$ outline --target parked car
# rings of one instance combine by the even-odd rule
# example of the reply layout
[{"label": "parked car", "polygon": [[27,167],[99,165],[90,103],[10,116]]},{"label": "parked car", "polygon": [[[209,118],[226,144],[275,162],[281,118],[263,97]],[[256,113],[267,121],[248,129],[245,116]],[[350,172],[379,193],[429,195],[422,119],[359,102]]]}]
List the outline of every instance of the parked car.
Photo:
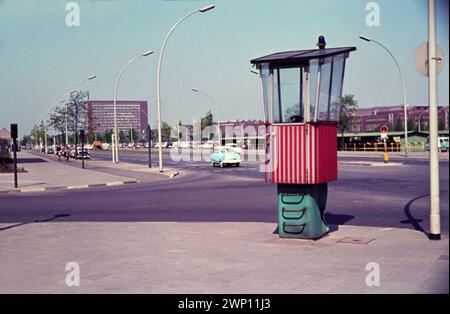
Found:
[{"label": "parked car", "polygon": [[230,165],[234,165],[238,167],[240,166],[241,159],[239,154],[232,148],[228,147],[217,147],[211,155],[211,163],[214,168],[217,164],[221,167],[227,166]]},{"label": "parked car", "polygon": [[78,152],[77,150],[77,154],[76,159],[90,159],[90,155],[88,151],[86,150],[82,150],[84,151],[79,150]]},{"label": "parked car", "polygon": [[54,154],[55,153],[53,147],[48,147],[47,150],[47,154]]},{"label": "parked car", "polygon": [[[441,152],[448,152],[449,150],[449,137],[438,137],[438,150]],[[425,147],[426,151],[429,151],[429,143],[426,143]]]}]

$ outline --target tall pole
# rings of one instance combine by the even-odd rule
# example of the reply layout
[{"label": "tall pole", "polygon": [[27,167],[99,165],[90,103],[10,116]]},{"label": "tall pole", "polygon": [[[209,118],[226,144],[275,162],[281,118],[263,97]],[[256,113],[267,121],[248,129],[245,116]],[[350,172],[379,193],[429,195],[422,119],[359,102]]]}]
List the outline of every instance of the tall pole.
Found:
[{"label": "tall pole", "polygon": [[208,5],[208,6],[195,10],[184,16],[176,22],[166,36],[163,42],[159,57],[157,73],[157,123],[159,150],[159,171],[163,173],[162,145],[161,111],[160,85],[160,80],[161,68],[162,60],[166,44],[172,33],[177,28],[179,24],[192,15],[199,12],[202,13],[210,10],[214,8],[214,5]]},{"label": "tall pole", "polygon": [[405,148],[405,157],[409,156],[408,155],[408,121],[407,100],[406,91],[404,79],[401,69],[399,65],[399,64],[394,56],[388,48],[379,42],[371,38],[364,36],[359,36],[361,39],[369,42],[373,42],[377,44],[383,48],[392,58],[398,70],[400,78],[403,96],[404,118],[404,126]]},{"label": "tall pole", "polygon": [[219,146],[222,146],[222,137],[220,125],[220,116],[218,112],[219,110],[213,98],[207,93],[197,88],[192,88],[192,91],[196,92],[201,93],[207,97],[208,97],[211,102],[212,102],[213,106],[217,111],[216,111],[218,118],[218,122],[217,126]]},{"label": "tall pole", "polygon": [[140,57],[145,57],[154,53],[153,52],[152,49],[148,51],[140,54],[134,57],[127,62],[123,67],[117,76],[114,88],[113,112],[114,114],[114,125],[112,141],[112,161],[113,163],[117,163],[119,162],[118,155],[119,150],[118,149],[118,136],[117,113],[117,100],[118,86],[122,75],[129,66]]},{"label": "tall pole", "polygon": [[44,141],[44,152],[46,155],[47,151],[47,147],[48,145],[47,138],[47,125],[45,121],[44,123],[44,138],[45,136]]},{"label": "tall pole", "polygon": [[75,113],[75,156],[77,155],[78,149],[78,103],[77,105],[78,92],[77,95],[74,99]]},{"label": "tall pole", "polygon": [[430,239],[434,240],[438,240],[441,238],[440,221],[440,203],[439,180],[438,132],[438,119],[437,96],[437,68],[436,47],[436,25],[435,12],[436,8],[435,4],[435,0],[429,0],[428,3],[428,34],[429,38],[428,53],[429,77],[428,85],[429,91],[429,143],[430,165]]},{"label": "tall pole", "polygon": [[65,144],[67,147],[68,143],[68,107],[66,104],[65,119]]},{"label": "tall pole", "polygon": [[148,167],[151,168],[152,168],[151,155],[151,127],[149,123],[148,126]]}]

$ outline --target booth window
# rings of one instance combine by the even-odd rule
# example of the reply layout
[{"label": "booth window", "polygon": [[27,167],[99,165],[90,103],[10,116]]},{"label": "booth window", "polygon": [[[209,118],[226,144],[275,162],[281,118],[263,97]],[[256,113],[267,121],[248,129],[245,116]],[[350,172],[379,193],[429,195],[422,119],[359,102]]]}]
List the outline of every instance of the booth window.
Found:
[{"label": "booth window", "polygon": [[274,66],[269,63],[262,63],[260,66],[260,71],[263,87],[263,99],[265,107],[264,115],[266,120],[275,123],[304,123],[310,121],[338,121],[339,117],[339,103],[342,92],[342,84],[344,75],[345,61],[347,54],[341,54],[324,58],[311,59],[308,63],[304,63],[291,66],[280,65]]},{"label": "booth window", "polygon": [[263,87],[262,90],[263,94],[264,112],[264,116],[266,121],[270,121],[271,117],[271,115],[269,115],[270,106],[267,104],[270,104],[270,96],[269,92],[271,89],[270,87],[271,81],[269,65],[264,63],[261,67],[260,74],[262,82]]},{"label": "booth window", "polygon": [[274,96],[274,116],[273,123],[304,123],[303,105],[302,98],[303,100],[302,89],[302,84],[303,68],[299,67],[295,67],[293,68],[277,68],[273,69],[273,76],[274,80],[273,84]]},{"label": "booth window", "polygon": [[334,121],[339,121],[339,105],[340,97],[342,93],[343,82],[345,63],[346,55],[338,55],[333,57],[333,62],[331,78],[330,97],[330,113],[329,120]]}]

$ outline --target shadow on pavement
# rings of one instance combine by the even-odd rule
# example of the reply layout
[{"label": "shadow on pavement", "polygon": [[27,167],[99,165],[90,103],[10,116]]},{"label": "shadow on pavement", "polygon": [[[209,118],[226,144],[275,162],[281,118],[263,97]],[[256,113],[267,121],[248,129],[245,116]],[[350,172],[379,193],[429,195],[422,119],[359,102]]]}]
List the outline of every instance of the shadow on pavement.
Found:
[{"label": "shadow on pavement", "polygon": [[[421,199],[430,197],[429,193],[417,197],[409,201],[404,208],[404,213],[407,218],[407,220],[403,220],[399,222],[402,224],[411,224],[414,229],[422,233],[428,237],[429,239],[429,233],[419,224],[423,222],[423,219],[415,218],[411,213],[411,207],[413,203]],[[449,192],[446,191],[440,191],[441,195]]]},{"label": "shadow on pavement", "polygon": [[12,225],[6,227],[0,228],[0,231],[3,231],[15,228],[29,224],[36,223],[40,223],[49,222],[59,218],[62,218],[72,216],[69,214],[59,214],[55,215],[52,215],[54,216],[46,219],[38,220],[36,220],[27,222],[19,223]]},{"label": "shadow on pavement", "polygon": [[40,158],[18,158],[17,160],[18,164],[22,164],[37,163],[47,163],[48,161],[44,159]]}]

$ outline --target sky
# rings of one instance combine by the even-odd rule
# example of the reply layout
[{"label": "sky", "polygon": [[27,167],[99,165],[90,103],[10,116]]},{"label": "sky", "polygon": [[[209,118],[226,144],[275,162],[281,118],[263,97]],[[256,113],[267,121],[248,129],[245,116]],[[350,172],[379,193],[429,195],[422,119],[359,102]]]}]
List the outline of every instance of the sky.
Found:
[{"label": "sky", "polygon": [[[428,39],[427,0],[378,0],[379,12],[379,26],[366,24],[368,1],[364,0],[83,0],[74,1],[80,6],[80,26],[69,27],[66,23],[66,4],[72,1],[60,0],[0,0],[0,127],[9,128],[10,123],[18,122],[20,135],[27,134],[46,114],[77,82],[92,75],[97,75],[96,79],[84,83],[80,88],[90,91],[90,98],[98,100],[112,99],[116,76],[127,61],[144,51],[155,50],[154,54],[138,60],[130,66],[121,79],[118,95],[119,99],[149,101],[149,123],[156,126],[156,76],[159,53],[164,38],[175,22],[188,13],[211,3],[217,5],[214,10],[195,14],[184,21],[173,33],[166,46],[161,71],[162,120],[174,125],[180,120],[186,123],[210,110],[221,120],[262,118],[262,104],[259,77],[251,72],[250,60],[273,52],[316,48],[317,36],[324,35],[329,47],[355,46],[358,50],[351,53],[347,63],[344,92],[354,94],[361,107],[399,105],[402,101],[402,92],[398,72],[390,56],[380,46],[357,39],[360,34],[372,37],[390,49],[397,59],[404,75],[409,105],[428,105],[427,78],[417,71],[414,61],[416,48]],[[437,40],[445,55],[445,65],[438,78],[438,104],[447,106],[449,102],[449,43],[448,0],[437,0]],[[208,94],[214,101],[202,94],[192,92],[191,88],[197,88]]]}]

